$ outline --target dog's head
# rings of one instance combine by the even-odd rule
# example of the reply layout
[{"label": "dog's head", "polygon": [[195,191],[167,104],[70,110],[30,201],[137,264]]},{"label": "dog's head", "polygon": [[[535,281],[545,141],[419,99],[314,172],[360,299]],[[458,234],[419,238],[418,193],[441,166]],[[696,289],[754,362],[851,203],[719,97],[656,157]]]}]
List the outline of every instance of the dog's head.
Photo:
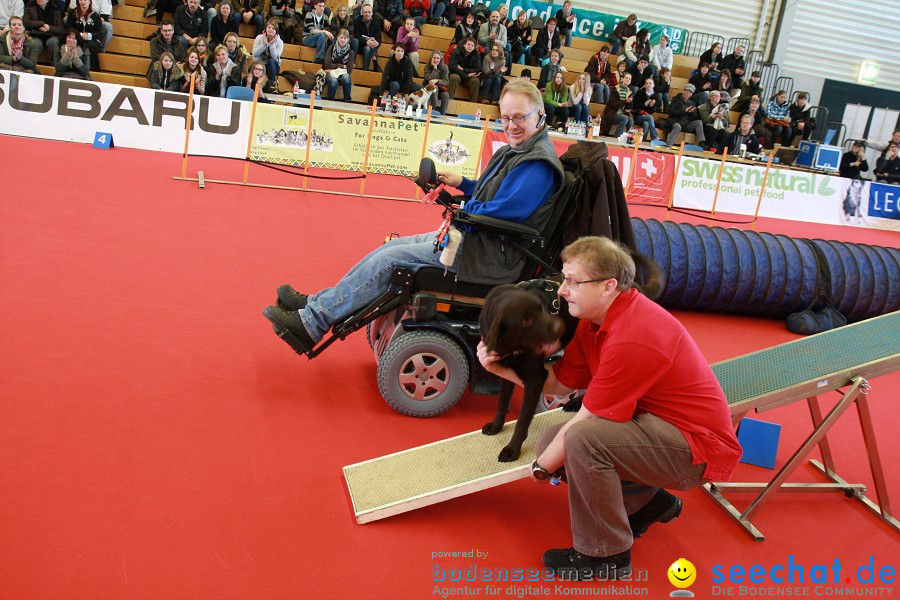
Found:
[{"label": "dog's head", "polygon": [[431,94],[435,92],[436,88],[434,84],[432,83],[428,83],[423,89],[424,93]]},{"label": "dog's head", "polygon": [[547,354],[547,348],[557,343],[564,334],[564,325],[562,320],[548,313],[539,293],[519,288],[513,285],[502,285],[493,289],[486,298],[479,320],[479,324],[483,340],[489,351],[496,352],[502,356],[524,352],[542,355]]}]

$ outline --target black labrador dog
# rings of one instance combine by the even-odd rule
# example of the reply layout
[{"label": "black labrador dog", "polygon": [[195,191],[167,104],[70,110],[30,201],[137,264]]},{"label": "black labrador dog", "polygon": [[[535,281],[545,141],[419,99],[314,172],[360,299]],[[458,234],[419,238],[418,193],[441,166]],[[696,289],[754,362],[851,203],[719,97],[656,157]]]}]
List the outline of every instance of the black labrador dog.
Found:
[{"label": "black labrador dog", "polygon": [[[501,356],[500,364],[513,370],[524,384],[524,394],[519,417],[508,445],[499,454],[499,462],[509,462],[517,460],[537,407],[548,372],[544,365],[546,356],[555,352],[561,342],[567,342],[575,330],[570,324],[576,320],[551,314],[545,297],[540,291],[512,285],[502,285],[493,288],[486,298],[479,319],[479,325],[483,341],[489,351],[495,352]],[[481,428],[484,435],[495,435],[503,429],[515,384],[505,379],[501,379],[497,413],[492,421]]]}]

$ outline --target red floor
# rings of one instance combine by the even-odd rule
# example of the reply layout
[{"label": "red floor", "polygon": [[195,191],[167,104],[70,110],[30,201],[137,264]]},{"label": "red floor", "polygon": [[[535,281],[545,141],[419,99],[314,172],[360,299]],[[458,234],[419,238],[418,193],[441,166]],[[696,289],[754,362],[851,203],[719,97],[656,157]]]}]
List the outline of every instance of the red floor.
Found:
[{"label": "red floor", "polygon": [[[73,144],[4,138],[8,166],[0,213],[0,598],[427,598],[447,587],[460,594],[466,582],[435,582],[435,574],[475,563],[481,568],[536,569],[544,549],[570,545],[565,491],[521,481],[367,525],[355,524],[341,473],[342,466],[480,428],[493,412],[493,397],[469,396],[437,419],[417,420],[394,413],[378,395],[371,355],[362,334],[353,335],[312,362],[297,356],[274,335],[259,310],[274,300],[274,288],[287,280],[308,291],[331,283],[389,232],[414,233],[437,226],[440,211],[407,203],[209,184],[205,190],[170,178],[181,171],[180,157],[125,149],[102,151]],[[681,494],[686,508],[678,521],[651,529],[633,548],[633,565],[647,570],[647,581],[629,584],[632,595],[659,598],[674,590],[664,573],[675,559],[685,556],[697,566],[696,597],[712,597],[714,565],[831,565],[838,559],[848,577],[868,563],[900,569],[900,536],[844,495],[778,494],[755,521],[768,539],[755,544],[698,490]],[[793,339],[780,322],[735,316],[678,312],[711,362]],[[900,374],[874,380],[870,400],[890,491],[900,505],[900,417],[895,409]],[[851,480],[872,484],[854,413],[847,415],[832,437],[839,469]],[[764,221],[759,228],[897,246],[898,234]],[[799,403],[760,416],[783,425],[779,459],[782,463],[808,431],[808,413]],[[467,585],[483,597],[498,585],[502,596],[541,597],[577,593],[580,586],[527,582],[491,584],[476,581]],[[207,178],[240,179],[241,163],[192,159],[189,172],[203,169]],[[411,183],[371,178],[369,192],[412,194]],[[741,465],[738,478],[765,480],[772,471]],[[436,557],[435,553],[473,550],[488,554],[482,559]],[[273,172],[253,167],[251,181],[286,180]],[[818,482],[810,467],[802,467],[796,478]],[[638,209],[635,215],[662,217],[655,209]],[[898,586],[873,583],[884,595]]]}]

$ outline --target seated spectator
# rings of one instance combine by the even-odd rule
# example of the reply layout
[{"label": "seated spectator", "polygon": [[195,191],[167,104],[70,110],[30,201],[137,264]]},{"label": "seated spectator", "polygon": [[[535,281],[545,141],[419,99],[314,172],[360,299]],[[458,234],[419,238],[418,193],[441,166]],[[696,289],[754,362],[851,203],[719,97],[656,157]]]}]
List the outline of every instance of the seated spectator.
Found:
[{"label": "seated spectator", "polygon": [[648,57],[648,64],[652,49],[650,42],[650,31],[646,28],[642,28],[637,33],[626,40],[622,48],[624,53],[624,59],[629,69],[642,57]]},{"label": "seated spectator", "polygon": [[462,20],[457,24],[453,37],[451,41],[451,45],[455,44],[458,45],[467,37],[476,38],[479,32],[479,27],[475,14],[470,12],[466,14]]},{"label": "seated spectator", "polygon": [[[329,23],[332,34],[337,37],[341,29],[345,29],[349,32],[353,32],[353,19],[347,5],[343,4],[338,6],[332,15]],[[353,52],[357,52],[356,48]]]},{"label": "seated spectator", "polygon": [[[307,13],[304,20],[304,26],[302,40],[302,45],[316,49],[314,62],[318,64],[323,64],[325,58],[326,48],[333,39],[334,35],[328,27],[328,23],[324,13],[325,7],[325,0],[316,0],[313,11]],[[293,40],[297,44],[297,38]]]},{"label": "seated spectator", "polygon": [[900,144],[900,129],[893,131],[892,138],[888,141],[884,142],[880,142],[874,141],[872,142],[866,141],[868,147],[873,149],[877,151],[881,151],[881,156],[885,155],[888,149],[889,143],[894,142]]},{"label": "seated spectator", "polygon": [[710,149],[714,151],[722,147],[728,136],[729,114],[728,105],[720,103],[720,92],[717,90],[712,90],[708,95],[708,101],[698,106],[698,115],[704,126],[704,134],[705,140]]},{"label": "seated spectator", "polygon": [[420,31],[416,26],[416,22],[413,17],[407,17],[403,26],[397,32],[396,42],[404,46],[405,54],[409,59],[413,66],[414,74],[418,73],[419,58],[418,47],[419,45]]},{"label": "seated spectator", "polygon": [[482,63],[481,86],[481,94],[482,102],[489,104],[493,104],[498,102],[504,75],[507,71],[506,62],[504,55],[503,47],[499,41],[495,41],[491,46],[489,51],[485,56]]},{"label": "seated spectator", "polygon": [[263,15],[263,0],[231,0],[235,4],[236,12],[236,17],[240,23],[251,24],[255,26],[257,36],[263,32],[265,22]]},{"label": "seated spectator", "polygon": [[753,130],[753,117],[748,114],[742,115],[738,126],[724,141],[722,147],[718,148],[717,153],[722,154],[725,148],[729,148],[729,154],[735,156],[742,156],[743,154],[741,146],[744,146],[743,151],[752,154],[760,154],[762,148]]},{"label": "seated spectator", "polygon": [[[295,0],[273,0],[270,4],[270,11],[269,18],[276,23],[279,32],[279,36],[284,40],[290,41],[294,40],[296,30],[299,24],[297,20],[295,9],[296,5]],[[330,32],[330,27],[326,26]]]},{"label": "seated spectator", "polygon": [[635,14],[630,14],[625,21],[620,21],[609,36],[609,40],[612,45],[612,54],[618,55],[622,44],[629,38],[637,34],[637,18]]},{"label": "seated spectator", "polygon": [[26,32],[38,49],[36,54],[40,55],[44,47],[46,47],[55,68],[60,58],[60,37],[67,35],[60,12],[53,0],[31,0],[25,5],[23,20]]},{"label": "seated spectator", "polygon": [[766,117],[764,109],[761,106],[761,102],[758,96],[753,96],[750,100],[749,106],[744,114],[747,114],[754,118],[753,127],[754,133],[761,144],[766,145],[767,133],[765,129],[765,123]]},{"label": "seated spectator", "polygon": [[175,61],[174,56],[170,53],[164,52],[158,61],[151,66],[149,82],[151,89],[179,92],[183,81],[183,73],[181,69]]},{"label": "seated spectator", "polygon": [[448,67],[443,61],[443,54],[438,50],[434,50],[429,61],[424,70],[423,85],[432,84],[438,89],[431,97],[429,101],[431,105],[437,108],[439,112],[443,115],[447,113],[450,98],[448,90],[450,76]]},{"label": "seated spectator", "polygon": [[[101,16],[102,22],[101,21],[102,30],[99,37],[100,47],[100,52],[105,52],[113,35],[113,26],[111,22],[112,14],[112,0],[92,0],[92,8]],[[75,10],[77,6],[77,0],[70,0],[68,8],[69,11]],[[62,7],[58,6],[61,11]]]},{"label": "seated spectator", "polygon": [[659,71],[657,76],[654,80],[656,93],[658,94],[661,103],[657,112],[667,113],[670,103],[671,73],[670,69],[666,67],[662,67]]},{"label": "seated spectator", "polygon": [[11,16],[9,20],[9,27],[4,33],[0,34],[0,63],[15,71],[29,72],[37,74],[38,46],[26,33],[23,19],[18,16]]},{"label": "seated spectator", "polygon": [[[350,33],[345,29],[341,29],[338,34],[336,42],[327,50],[323,67],[326,72],[326,84],[329,100],[334,100],[338,85],[343,89],[343,102],[352,102],[351,94],[352,86],[351,74],[355,63],[355,55],[350,44]],[[344,70],[346,73],[339,73],[334,70]]]},{"label": "seated spectator", "polygon": [[767,138],[770,138],[769,147],[774,147],[774,143],[780,143],[784,146],[790,146],[793,138],[793,130],[791,125],[790,108],[787,98],[787,92],[784,90],[779,90],[776,94],[772,101],[766,109],[767,115],[766,125],[768,132]]},{"label": "seated spectator", "polygon": [[224,43],[225,37],[228,33],[238,33],[239,25],[234,16],[232,6],[228,0],[221,0],[212,19],[209,24],[209,33],[210,43],[213,48]]},{"label": "seated spectator", "polygon": [[174,20],[175,32],[177,40],[187,48],[195,44],[200,38],[205,39],[208,34],[208,29],[209,23],[205,12],[200,7],[199,0],[187,0],[186,4],[179,6],[175,13]]},{"label": "seated spectator", "polygon": [[267,76],[269,87],[266,92],[274,90],[276,85],[281,63],[281,56],[283,52],[284,44],[278,34],[277,25],[274,21],[268,21],[263,32],[255,38],[253,48],[251,54],[254,61],[263,61],[266,65]]},{"label": "seated spectator", "polygon": [[710,73],[710,68],[709,63],[701,62],[700,66],[692,75],[688,82],[695,87],[697,96],[696,101],[700,104],[707,101],[709,92],[713,89],[713,82]]},{"label": "seated spectator", "polygon": [[494,43],[500,43],[502,49],[504,53],[504,58],[506,58],[505,53],[509,51],[509,45],[507,39],[507,29],[501,21],[499,11],[492,11],[487,22],[481,25],[479,29],[477,41],[479,45],[485,48],[485,52],[489,51]]},{"label": "seated spectator", "polygon": [[555,77],[556,73],[561,72],[565,73],[566,71],[565,67],[561,65],[560,60],[561,55],[558,50],[555,49],[550,51],[549,62],[542,67],[537,86],[542,92],[550,81]]},{"label": "seated spectator", "polygon": [[[208,43],[205,38],[199,38],[194,45],[190,47],[197,51],[205,68],[213,62],[214,58],[210,52]],[[184,55],[186,58],[186,50]],[[177,55],[176,55],[176,62],[178,57]]]},{"label": "seated spectator", "polygon": [[582,123],[586,123],[590,114],[589,109],[593,88],[590,83],[587,73],[581,73],[576,81],[569,87],[569,97],[571,104],[571,116],[574,120]]},{"label": "seated spectator", "polygon": [[[618,138],[633,127],[633,120],[630,115],[633,98],[633,94],[631,90],[631,74],[625,71],[618,80],[618,83],[611,88],[609,101],[605,105],[601,120],[601,132],[613,135]],[[615,132],[611,134],[613,126],[615,126]],[[621,64],[624,70],[624,61]]]},{"label": "seated spectator", "polygon": [[597,103],[604,104],[608,101],[613,78],[609,57],[609,46],[603,46],[598,53],[595,53],[588,62],[585,72],[588,74],[592,88],[592,95]]},{"label": "seated spectator", "polygon": [[474,39],[467,38],[451,53],[449,67],[449,80],[448,93],[451,99],[455,97],[456,91],[460,83],[464,82],[468,89],[468,99],[472,102],[478,102],[480,86],[479,76],[482,66],[480,56],[477,51]]},{"label": "seated spectator", "polygon": [[725,102],[730,105],[732,102],[732,97],[730,91],[732,88],[732,81],[731,72],[727,69],[723,68],[719,73],[719,77],[715,80],[714,89],[718,89],[720,93],[721,102]]},{"label": "seated spectator", "polygon": [[174,26],[172,22],[167,19],[161,23],[158,33],[150,41],[150,53],[151,65],[159,60],[160,56],[165,52],[170,52],[177,62],[183,62],[186,56],[186,50],[184,46],[175,39]]},{"label": "seated spectator", "polygon": [[761,75],[759,71],[753,71],[749,79],[742,80],[740,95],[734,103],[735,110],[742,111],[746,111],[749,106],[750,100],[753,96],[761,97],[762,91],[760,83]]},{"label": "seated spectator", "polygon": [[[9,0],[5,2],[0,2],[0,34],[6,33],[9,29],[9,19],[14,16],[24,17],[24,13],[25,5],[24,0]],[[58,9],[62,10],[63,6]]]},{"label": "seated spectator", "polygon": [[420,30],[426,22],[428,18],[427,15],[431,5],[431,0],[404,0],[404,9],[408,17],[414,20],[415,29]]},{"label": "seated spectator", "polygon": [[82,60],[89,70],[96,70],[99,66],[97,56],[101,50],[101,40],[103,33],[103,19],[93,8],[91,0],[78,0],[76,8],[69,10],[66,22],[67,29],[74,29],[78,32],[84,53]]},{"label": "seated spectator", "polygon": [[795,101],[789,108],[790,121],[793,126],[795,134],[799,134],[802,140],[808,140],[815,127],[815,120],[811,115],[809,110],[808,99],[809,95],[805,92],[800,92]]},{"label": "seated spectator", "polygon": [[643,127],[644,131],[643,140],[655,140],[659,138],[653,115],[661,103],[654,88],[655,84],[653,78],[647,78],[644,83],[644,86],[635,93],[632,108],[635,126]]},{"label": "seated spectator", "polygon": [[563,73],[558,71],[553,79],[547,84],[544,94],[544,108],[548,125],[552,127],[556,121],[556,126],[561,129],[564,128],[568,119],[570,102],[568,92]]},{"label": "seated spectator", "polygon": [[610,81],[610,86],[611,88],[619,85],[623,77],[628,71],[627,66],[624,61],[621,61],[616,64],[615,70],[612,75]]},{"label": "seated spectator", "polygon": [[91,78],[89,70],[82,60],[84,54],[83,50],[78,43],[78,32],[73,29],[66,32],[65,41],[62,48],[58,49],[59,56],[54,59],[56,66],[55,75],[58,77],[70,77],[91,80]]},{"label": "seated spectator", "polygon": [[194,81],[194,93],[198,95],[203,95],[206,93],[207,71],[199,53],[196,48],[192,48],[187,51],[186,58],[181,66],[183,74],[183,82],[180,91],[186,93],[190,93],[191,83],[192,76]]},{"label": "seated spectator", "polygon": [[733,53],[722,59],[721,68],[729,70],[732,76],[731,89],[729,92],[736,89],[741,89],[746,66],[743,55],[746,48],[742,45],[738,45],[735,49]]},{"label": "seated spectator", "polygon": [[511,60],[513,63],[524,64],[531,61],[531,49],[532,33],[531,22],[526,13],[523,9],[519,14],[516,20],[508,27],[507,32],[508,40],[510,44]]},{"label": "seated spectator", "polygon": [[[370,67],[377,54],[377,50],[381,42],[381,31],[377,23],[373,17],[373,8],[369,5],[363,5],[360,16],[354,23],[354,40],[356,44],[352,46],[355,52],[361,52],[363,57],[363,68],[370,71]],[[377,58],[374,65],[378,70]]]},{"label": "seated spectator", "polygon": [[722,43],[716,42],[706,51],[702,53],[699,59],[699,65],[705,62],[709,64],[710,72],[714,75],[720,70],[720,64],[722,60]]},{"label": "seated spectator", "polygon": [[[473,14],[471,10],[473,5],[473,0],[448,0],[446,14],[451,23],[458,20],[465,20],[469,14]],[[468,37],[474,37],[474,33],[467,36]]]},{"label": "seated spectator", "polygon": [[551,18],[546,23],[545,27],[540,30],[532,47],[532,58],[536,64],[542,64],[546,62],[551,50],[555,49],[559,50],[561,45],[560,35],[556,27],[557,24],[555,19]]},{"label": "seated spectator", "polygon": [[697,105],[694,99],[695,87],[691,84],[686,84],[681,93],[675,96],[670,103],[668,112],[670,129],[666,141],[671,146],[675,145],[682,131],[695,135],[697,142],[704,150],[708,149],[705,139],[702,120],[700,119]]},{"label": "seated spectator", "polygon": [[499,5],[496,9],[500,15],[500,23],[504,25],[508,30],[511,23],[509,16],[509,5],[504,3]]},{"label": "seated spectator", "polygon": [[570,47],[572,43],[573,32],[576,18],[576,14],[572,10],[572,6],[570,0],[565,0],[562,8],[558,10],[555,16],[561,36],[564,38],[566,47]]},{"label": "seated spectator", "polygon": [[259,92],[258,101],[263,102],[268,102],[263,95],[264,91],[270,87],[266,72],[266,65],[261,61],[257,61],[252,63],[248,72],[241,81],[241,85],[255,91],[258,84]]},{"label": "seated spectator", "polygon": [[877,159],[874,174],[878,182],[896,185],[900,185],[900,158],[898,158],[898,148],[900,148],[900,144],[891,141],[883,155]]},{"label": "seated spectator", "polygon": [[651,49],[650,55],[651,61],[650,65],[654,70],[657,75],[661,69],[665,68],[671,71],[674,63],[674,57],[673,52],[669,45],[669,37],[664,34],[660,39],[659,43]]},{"label": "seated spectator", "polygon": [[649,67],[649,57],[645,56],[641,56],[636,63],[631,66],[628,70],[632,76],[632,91],[635,93],[644,86],[644,82],[648,79],[653,79],[653,75]]},{"label": "seated spectator", "polygon": [[225,46],[219,46],[215,49],[213,63],[207,69],[207,76],[206,91],[209,96],[225,97],[227,92],[227,88],[233,85],[239,85],[242,77],[241,71],[231,59],[228,51]]},{"label": "seated spectator", "polygon": [[862,179],[862,173],[869,170],[869,166],[865,152],[865,144],[858,140],[854,140],[851,146],[851,151],[843,153],[839,167],[839,173],[840,177],[855,179]]},{"label": "seated spectator", "polygon": [[406,16],[404,12],[403,0],[375,0],[374,4],[375,12],[380,17],[382,30],[390,36],[396,38],[396,33],[403,24]]},{"label": "seated spectator", "polygon": [[414,72],[411,61],[405,55],[405,50],[402,44],[395,43],[393,47],[393,52],[391,57],[387,62],[383,70],[382,78],[379,93],[382,94],[386,92],[391,96],[398,94],[406,95],[421,88],[421,86],[413,82]]}]

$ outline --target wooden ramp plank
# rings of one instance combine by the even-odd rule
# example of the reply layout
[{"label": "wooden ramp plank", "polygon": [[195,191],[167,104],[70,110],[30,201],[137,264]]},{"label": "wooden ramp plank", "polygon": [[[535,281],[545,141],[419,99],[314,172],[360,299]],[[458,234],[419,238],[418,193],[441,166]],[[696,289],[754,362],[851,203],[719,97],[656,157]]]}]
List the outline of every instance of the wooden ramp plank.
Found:
[{"label": "wooden ramp plank", "polygon": [[500,434],[493,436],[483,435],[480,430],[393,454],[347,466],[343,469],[357,521],[361,524],[391,516],[506,483],[528,476],[528,467],[534,459],[535,442],[543,431],[554,425],[564,423],[575,414],[558,409],[534,416],[518,462],[500,463],[497,457],[510,438],[516,421],[508,422]]}]

